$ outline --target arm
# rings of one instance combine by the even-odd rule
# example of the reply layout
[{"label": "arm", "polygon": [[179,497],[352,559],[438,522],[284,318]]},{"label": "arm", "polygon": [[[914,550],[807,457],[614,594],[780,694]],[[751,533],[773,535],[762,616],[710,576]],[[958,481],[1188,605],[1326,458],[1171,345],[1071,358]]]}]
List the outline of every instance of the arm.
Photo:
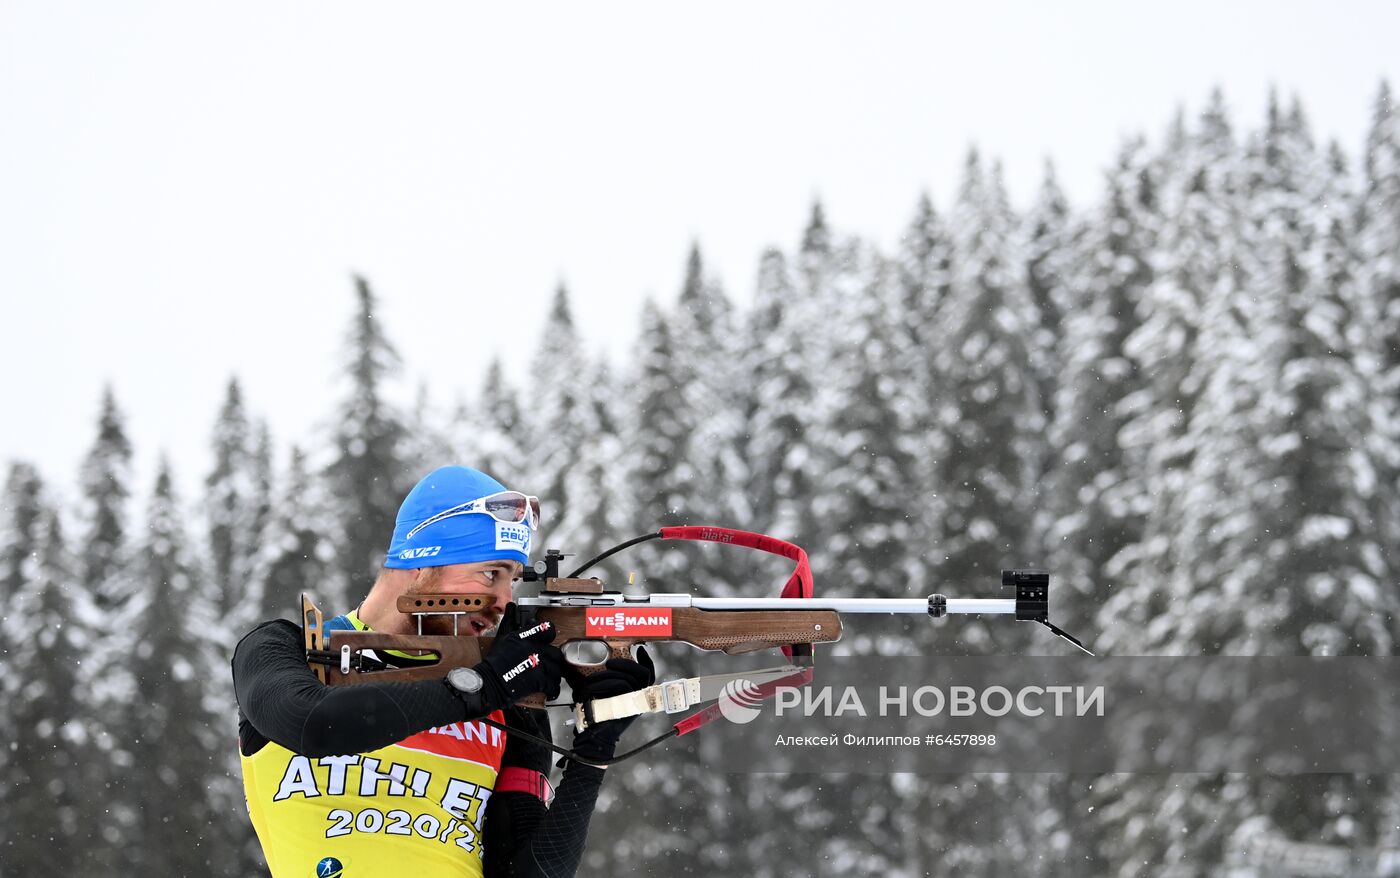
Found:
[{"label": "arm", "polygon": [[[550,807],[536,795],[524,792],[495,792],[488,801],[483,837],[485,878],[566,878],[575,874],[581,862],[591,818],[604,774],[601,768],[570,762]],[[523,768],[548,776],[552,752],[518,735],[508,735],[502,770],[510,767]],[[515,710],[506,717],[511,726],[529,730],[547,740],[552,740],[548,719],[543,711]]]},{"label": "arm", "polygon": [[[576,873],[582,859],[588,828],[606,769],[569,758],[553,803],[547,808],[539,798],[526,792],[497,792],[488,800],[483,842],[485,878],[568,878]],[[588,678],[566,669],[577,701],[622,694],[644,688],[655,681],[654,668],[644,649],[638,649],[639,662],[617,659],[607,661],[607,670]],[[574,734],[573,749],[582,759],[605,760],[611,758],[621,736],[634,717],[593,724],[586,732]],[[503,767],[518,766],[548,775],[551,750],[520,737],[508,735]],[[552,741],[548,720],[542,711],[521,711],[508,717],[510,723]]]},{"label": "arm", "polygon": [[240,747],[249,756],[271,740],[296,753],[313,757],[368,752],[428,729],[489,714],[492,709],[481,695],[454,694],[440,679],[407,683],[375,683],[352,687],[328,687],[320,683],[307,665],[299,629],[292,622],[278,620],[261,624],[241,640],[235,651],[232,667],[236,699],[245,721],[240,723]]}]

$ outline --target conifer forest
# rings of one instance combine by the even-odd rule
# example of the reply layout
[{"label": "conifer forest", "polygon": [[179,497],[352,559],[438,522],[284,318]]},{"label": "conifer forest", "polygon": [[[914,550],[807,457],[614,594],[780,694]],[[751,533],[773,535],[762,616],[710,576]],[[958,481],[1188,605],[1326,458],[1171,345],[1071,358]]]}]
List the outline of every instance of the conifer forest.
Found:
[{"label": "conifer forest", "polygon": [[[666,524],[720,524],[792,539],[810,551],[820,593],[870,597],[924,596],[944,583],[993,582],[1001,567],[1039,566],[1054,572],[1057,622],[1106,655],[1396,655],[1400,626],[1400,111],[1382,83],[1364,144],[1320,143],[1299,103],[1278,95],[1244,128],[1219,94],[1117,149],[1098,203],[1070,204],[1048,163],[1038,195],[1022,208],[1010,204],[996,157],[969,151],[960,178],[910,197],[905,233],[890,247],[850,234],[816,202],[803,229],[771,230],[794,245],[765,251],[742,298],[719,285],[696,244],[679,295],[646,304],[631,362],[606,362],[576,330],[564,286],[520,376],[494,365],[445,408],[398,390],[404,358],[375,304],[394,293],[356,275],[346,285],[342,384],[317,435],[281,436],[232,374],[209,437],[213,466],[195,474],[161,464],[152,484],[133,483],[133,461],[162,451],[132,446],[119,385],[106,388],[80,473],[44,473],[23,459],[6,460],[0,518],[0,741],[0,875],[240,876],[266,874],[242,797],[229,657],[239,636],[264,618],[295,618],[302,591],[335,614],[355,607],[375,578],[401,498],[419,477],[442,463],[466,463],[543,500],[545,522],[537,544],[584,556]],[[821,775],[725,774],[723,749],[700,734],[612,768],[593,821],[582,874],[674,876],[1255,876],[1234,858],[1245,834],[1343,852],[1352,875],[1400,874],[1400,784],[1393,775],[1069,774]],[[1062,641],[972,619],[954,624],[851,622],[837,652],[889,655],[1060,655]],[[788,569],[705,548],[641,550],[608,577],[639,571],[648,590],[769,596]],[[706,657],[659,651],[662,677],[696,672]]]}]

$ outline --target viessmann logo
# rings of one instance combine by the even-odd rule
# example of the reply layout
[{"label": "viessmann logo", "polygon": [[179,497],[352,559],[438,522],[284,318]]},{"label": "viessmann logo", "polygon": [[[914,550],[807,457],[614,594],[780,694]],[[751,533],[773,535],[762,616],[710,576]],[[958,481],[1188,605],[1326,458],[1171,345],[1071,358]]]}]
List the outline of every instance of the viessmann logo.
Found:
[{"label": "viessmann logo", "polygon": [[585,636],[603,637],[620,635],[639,636],[669,636],[672,632],[672,611],[668,609],[648,609],[643,611],[608,608],[588,608],[586,612]]}]

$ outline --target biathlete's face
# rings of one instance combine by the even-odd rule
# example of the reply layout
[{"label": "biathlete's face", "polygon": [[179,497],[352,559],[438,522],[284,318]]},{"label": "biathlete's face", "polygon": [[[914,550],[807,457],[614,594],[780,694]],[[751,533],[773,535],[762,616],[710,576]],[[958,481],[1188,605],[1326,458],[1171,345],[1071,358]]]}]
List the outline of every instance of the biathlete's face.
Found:
[{"label": "biathlete's face", "polygon": [[[411,571],[415,575],[413,583],[404,592],[409,595],[428,593],[449,594],[490,593],[492,601],[484,612],[466,614],[458,628],[460,634],[479,635],[495,627],[512,596],[512,582],[522,574],[522,568],[519,563],[507,559],[418,569]],[[452,634],[453,622],[450,616],[430,616],[425,619],[424,634]]]}]

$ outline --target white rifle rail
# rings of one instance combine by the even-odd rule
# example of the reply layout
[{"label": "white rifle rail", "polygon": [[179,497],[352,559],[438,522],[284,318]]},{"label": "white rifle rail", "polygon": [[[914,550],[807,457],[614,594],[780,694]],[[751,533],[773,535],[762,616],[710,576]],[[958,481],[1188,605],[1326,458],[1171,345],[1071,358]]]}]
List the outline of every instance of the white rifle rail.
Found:
[{"label": "white rifle rail", "polygon": [[[546,607],[624,607],[691,608],[709,610],[830,610],[842,613],[873,614],[930,614],[931,598],[725,598],[697,597],[687,594],[662,593],[642,595],[627,595],[620,593],[597,594],[563,594],[547,596],[515,598],[521,606]],[[944,612],[948,614],[1015,614],[1017,601],[1013,599],[959,599],[943,597]]]}]

